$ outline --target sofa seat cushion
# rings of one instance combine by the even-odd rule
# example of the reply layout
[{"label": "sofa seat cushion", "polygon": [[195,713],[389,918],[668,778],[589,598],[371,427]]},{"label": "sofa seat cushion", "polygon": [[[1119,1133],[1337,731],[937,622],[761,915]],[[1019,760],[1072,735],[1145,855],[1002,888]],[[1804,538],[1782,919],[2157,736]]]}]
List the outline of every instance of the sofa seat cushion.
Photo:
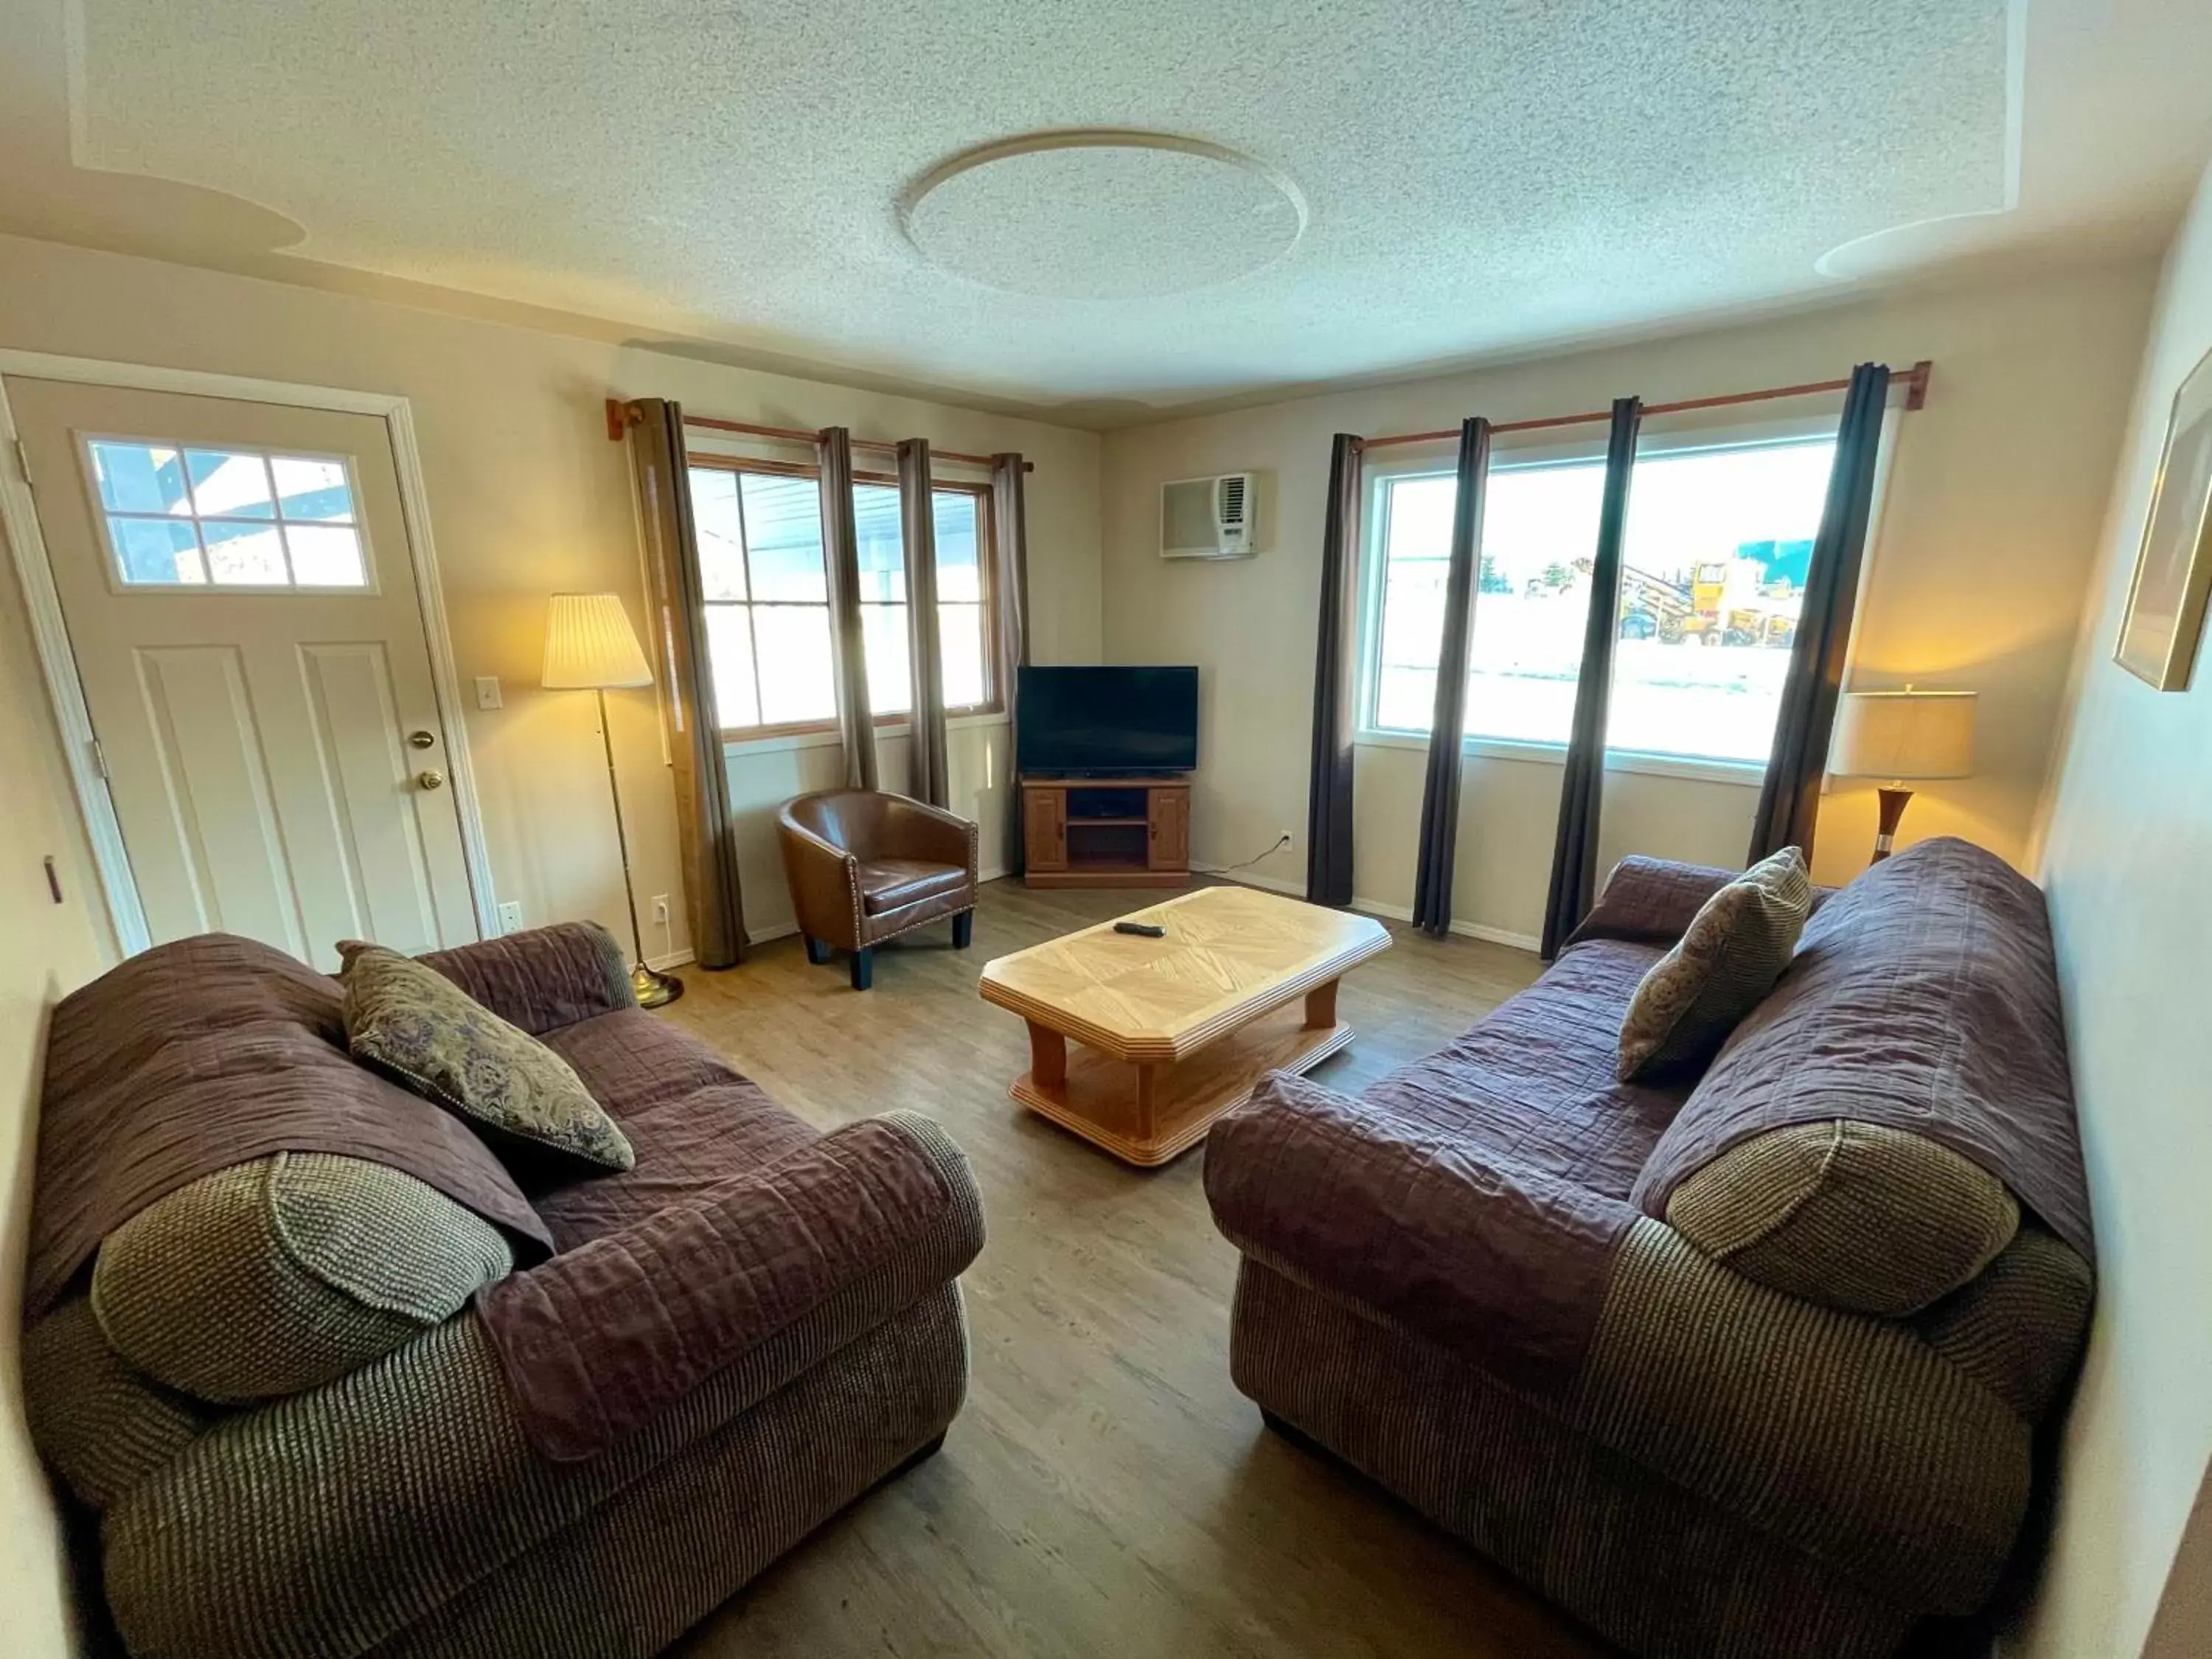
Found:
[{"label": "sofa seat cushion", "polygon": [[635,1161],[634,1150],[568,1065],[538,1040],[483,1007],[438,969],[380,946],[344,945],[344,1017],[349,1049],[356,1058],[394,1078],[469,1121],[499,1149],[567,1157],[602,1170],[628,1170]]},{"label": "sofa seat cushion", "polygon": [[88,1509],[99,1513],[191,1443],[217,1416],[212,1408],[154,1382],[125,1363],[101,1331],[87,1297],[72,1297],[24,1334],[22,1365],[25,1411],[34,1444]]},{"label": "sofa seat cushion", "polygon": [[329,1381],[399,1346],[457,1312],[479,1287],[512,1270],[514,1255],[495,1227],[398,1170],[362,1160],[319,1154],[280,1153],[204,1176],[152,1205],[112,1234],[99,1250],[91,1280],[91,1304],[107,1338],[132,1366],[167,1386],[211,1401],[240,1403],[288,1395]]},{"label": "sofa seat cushion", "polygon": [[879,914],[957,892],[968,884],[968,872],[963,867],[900,858],[886,858],[860,861],[858,872],[864,908],[870,915]]},{"label": "sofa seat cushion", "polygon": [[1667,1207],[1668,1222],[1705,1254],[1769,1287],[1851,1312],[1895,1317],[1911,1315],[1977,1277],[2011,1241],[2019,1225],[2018,1205],[2002,1182],[1971,1161],[1925,1137],[1875,1124],[1841,1121],[1781,1128],[1741,1142],[1676,1188]]},{"label": "sofa seat cushion", "polygon": [[1623,1080],[1660,1079],[1701,1072],[1739,1022],[1764,999],[1787,967],[1811,907],[1812,889],[1802,853],[1795,847],[1783,848],[1721,888],[1697,912],[1682,935],[1640,981],[1621,1027],[1618,1074]]},{"label": "sofa seat cushion", "polygon": [[647,1220],[672,1205],[817,1139],[819,1133],[781,1106],[671,1019],[634,1008],[599,1016],[547,1034],[547,1044],[565,1059],[621,1125],[636,1152],[635,1166],[628,1171],[577,1179],[570,1170],[532,1193],[536,1206],[560,1251]]},{"label": "sofa seat cushion", "polygon": [[1626,1197],[1653,1147],[1688,1094],[1687,1084],[1621,1083],[1616,1076],[1620,1024],[1636,988],[1662,951],[1652,945],[1596,939],[1565,951],[1544,976],[1443,1049],[1393,1072],[1363,1092],[1362,1100],[1423,1131],[1465,1139],[1484,1153],[1508,1155],[1518,1164],[1613,1197]]}]

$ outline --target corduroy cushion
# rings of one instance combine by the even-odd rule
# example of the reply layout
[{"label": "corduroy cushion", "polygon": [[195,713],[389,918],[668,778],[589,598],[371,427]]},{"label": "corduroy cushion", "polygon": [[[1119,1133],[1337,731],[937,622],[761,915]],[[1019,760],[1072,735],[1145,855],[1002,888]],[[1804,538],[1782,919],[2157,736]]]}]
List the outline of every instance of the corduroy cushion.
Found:
[{"label": "corduroy cushion", "polygon": [[1965,1158],[1926,1137],[1862,1121],[1836,1121],[1789,1127],[1751,1137],[1715,1158],[1676,1188],[1668,1204],[1666,1220],[1700,1250],[1759,1283],[1832,1308],[1891,1317],[1911,1316],[1974,1279],[2013,1238],[2020,1223],[2017,1202],[2002,1182]]},{"label": "corduroy cushion", "polygon": [[208,1408],[131,1370],[106,1339],[85,1297],[69,1300],[26,1332],[23,1340],[23,1381],[26,1413],[34,1444],[88,1508],[100,1512],[190,1444],[213,1419]]},{"label": "corduroy cushion", "polygon": [[1699,908],[1678,942],[1650,970],[1638,986],[1620,1028],[1620,1080],[1654,1082],[1693,1072],[1710,1061],[1736,1024],[1759,1004],[1787,968],[1811,908],[1812,890],[1803,854],[1793,846],[1778,851],[1718,890]]},{"label": "corduroy cushion", "polygon": [[480,1286],[512,1271],[514,1258],[503,1236],[489,1223],[415,1178],[380,1164],[334,1155],[282,1153],[224,1170],[172,1193],[107,1236],[94,1264],[91,1304],[102,1331],[125,1362],[159,1382],[210,1401],[246,1402],[293,1394],[339,1377],[453,1316]]},{"label": "corduroy cushion", "polygon": [[602,1170],[626,1171],[635,1166],[635,1150],[567,1062],[540,1042],[481,1006],[438,970],[380,946],[343,943],[344,1023],[351,1054],[469,1121],[501,1150],[503,1142],[549,1150]]}]

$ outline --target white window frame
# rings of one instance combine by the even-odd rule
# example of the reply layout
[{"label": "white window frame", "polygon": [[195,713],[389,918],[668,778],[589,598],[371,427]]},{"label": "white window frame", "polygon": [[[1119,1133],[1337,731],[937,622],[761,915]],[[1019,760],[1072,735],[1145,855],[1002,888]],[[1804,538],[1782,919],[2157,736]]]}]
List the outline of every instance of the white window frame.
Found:
[{"label": "white window frame", "polygon": [[[1388,479],[1451,475],[1455,470],[1455,453],[1448,450],[1368,458],[1362,474],[1356,746],[1428,751],[1430,733],[1377,727],[1370,722],[1377,690],[1385,576],[1383,505]],[[1638,460],[1700,451],[1761,446],[1836,435],[1838,416],[1826,414],[1724,424],[1675,426],[1640,434]],[[1608,748],[1604,754],[1607,770],[1759,787],[1766,769],[1765,763]],[[1516,442],[1509,434],[1492,448],[1492,471],[1602,459],[1607,444],[1602,435]],[[1889,471],[1895,452],[1901,411],[1893,405],[1886,413],[1854,622],[1863,612],[1868,581],[1876,562]],[[1566,744],[1462,735],[1462,756],[1564,767]]]},{"label": "white window frame", "polygon": [[[687,453],[736,463],[776,461],[813,465],[812,447],[702,434],[687,434]],[[725,757],[765,755],[836,746],[844,741],[838,720],[819,728],[765,731],[753,736],[732,735],[747,728],[727,728],[721,736]],[[947,711],[945,723],[949,732],[1010,725],[1008,683],[996,684],[995,705],[965,712]],[[912,727],[909,714],[877,718],[874,729],[877,740],[910,737]],[[999,623],[994,607],[1005,599],[1002,592],[994,589],[983,617],[988,649]],[[994,520],[983,526],[991,538],[993,559],[1003,559]],[[986,515],[995,512],[995,501],[987,497],[981,509]],[[1011,677],[1012,665],[1000,665],[1000,675]],[[855,482],[884,483],[878,477]],[[650,590],[650,573],[641,567]]]}]

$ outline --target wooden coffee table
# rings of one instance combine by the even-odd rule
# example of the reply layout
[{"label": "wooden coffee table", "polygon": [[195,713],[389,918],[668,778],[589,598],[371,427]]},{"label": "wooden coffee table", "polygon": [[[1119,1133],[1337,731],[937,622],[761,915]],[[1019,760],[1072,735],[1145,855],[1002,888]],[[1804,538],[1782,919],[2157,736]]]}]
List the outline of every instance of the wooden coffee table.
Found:
[{"label": "wooden coffee table", "polygon": [[1032,1066],[1010,1086],[1013,1098],[1137,1166],[1164,1164],[1204,1137],[1213,1121],[1246,1100],[1261,1075],[1275,1068],[1301,1073],[1350,1043],[1354,1032],[1336,1016],[1338,979],[1347,969],[1389,947],[1389,935],[1378,921],[1245,888],[1228,885],[1200,889],[1120,918],[1164,926],[1161,939],[1116,933],[1109,921],[988,963],[981,975],[981,995],[1027,1021]]}]

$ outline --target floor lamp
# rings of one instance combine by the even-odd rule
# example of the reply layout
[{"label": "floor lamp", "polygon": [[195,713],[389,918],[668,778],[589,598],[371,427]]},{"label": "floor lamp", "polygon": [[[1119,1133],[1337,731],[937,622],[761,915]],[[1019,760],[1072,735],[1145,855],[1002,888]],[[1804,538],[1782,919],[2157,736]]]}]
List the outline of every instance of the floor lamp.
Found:
[{"label": "floor lamp", "polygon": [[604,690],[645,687],[653,683],[652,672],[619,597],[612,593],[556,593],[550,599],[541,684],[549,690],[588,689],[595,690],[635,951],[630,976],[640,1005],[658,1007],[679,998],[684,988],[680,981],[652,969],[646,963],[636,911]]}]

